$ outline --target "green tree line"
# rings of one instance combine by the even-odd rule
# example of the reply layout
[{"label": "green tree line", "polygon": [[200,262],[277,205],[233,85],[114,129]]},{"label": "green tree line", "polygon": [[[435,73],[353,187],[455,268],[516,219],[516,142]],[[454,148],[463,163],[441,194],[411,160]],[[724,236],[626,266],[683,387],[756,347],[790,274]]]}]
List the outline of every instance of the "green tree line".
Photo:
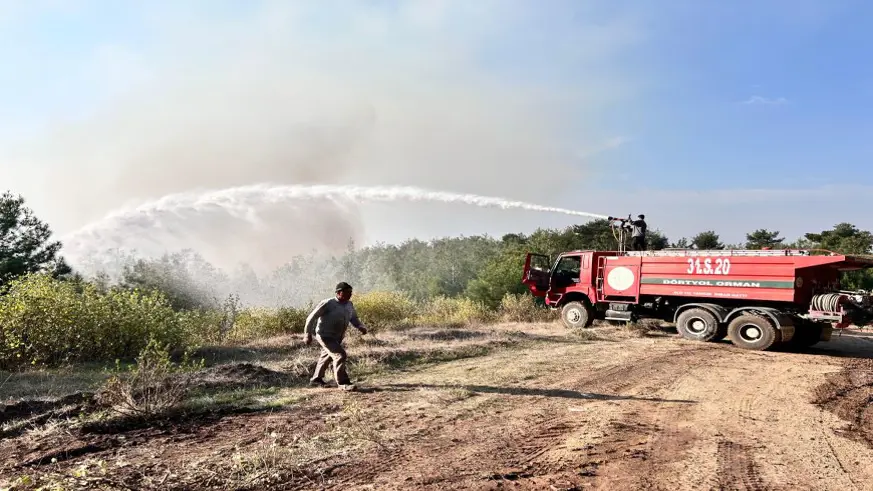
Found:
[{"label": "green tree line", "polygon": [[[529,234],[443,238],[429,241],[411,239],[399,244],[381,244],[360,248],[350,241],[346,253],[330,256],[310,254],[291,257],[283,266],[260,276],[244,263],[233,271],[222,271],[193,251],[181,251],[150,259],[120,254],[112,271],[85,275],[72,271],[62,257],[63,244],[52,239],[52,230],[27,207],[23,198],[7,192],[0,196],[0,370],[27,365],[54,365],[83,361],[107,361],[135,356],[151,341],[179,348],[214,343],[236,342],[301,332],[312,302],[328,296],[337,281],[346,280],[356,287],[356,306],[368,324],[379,330],[413,325],[460,326],[503,320],[530,322],[548,318],[552,314],[537,306],[520,281],[526,252],[552,255],[578,249],[614,250],[617,243],[608,222],[600,220],[559,229],[541,229]],[[648,234],[650,249],[673,247],[701,249],[784,247],[831,250],[844,253],[869,254],[873,245],[873,234],[843,222],[829,230],[809,233],[789,244],[777,231],[759,229],[748,233],[744,244],[726,245],[712,229],[674,242],[657,230]],[[867,272],[847,273],[844,288],[871,288],[873,276]],[[90,262],[107,264],[103,255]]]},{"label": "green tree line", "polygon": [[[156,259],[128,258],[116,286],[133,290],[162,292],[176,310],[220,306],[229,295],[238,295],[243,303],[277,306],[301,306],[324,296],[340,278],[353,284],[357,291],[400,291],[417,300],[444,297],[464,297],[495,308],[507,293],[522,293],[526,290],[520,282],[526,252],[535,252],[554,256],[561,252],[580,249],[615,250],[616,239],[606,219],[559,229],[540,229],[528,234],[508,234],[498,238],[485,235],[445,238],[428,241],[410,239],[400,244],[379,244],[358,249],[351,241],[345,254],[334,256],[297,255],[268,275],[259,276],[244,265],[234,272],[220,271],[193,251],[181,251]],[[7,192],[0,197],[0,289],[15,277],[42,271],[58,278],[80,278],[73,274],[61,255],[62,244],[51,240],[51,230],[28,209],[23,198]],[[716,231],[708,230],[672,241],[659,230],[648,231],[648,248],[733,249],[792,248],[817,249],[856,254],[869,254],[873,248],[873,234],[850,223],[840,223],[828,230],[807,233],[790,243],[778,231],[757,229],[746,234],[746,242],[726,245]],[[873,275],[862,271],[846,277],[846,288],[870,288],[873,284]],[[105,288],[111,280],[99,275],[92,282]]]}]

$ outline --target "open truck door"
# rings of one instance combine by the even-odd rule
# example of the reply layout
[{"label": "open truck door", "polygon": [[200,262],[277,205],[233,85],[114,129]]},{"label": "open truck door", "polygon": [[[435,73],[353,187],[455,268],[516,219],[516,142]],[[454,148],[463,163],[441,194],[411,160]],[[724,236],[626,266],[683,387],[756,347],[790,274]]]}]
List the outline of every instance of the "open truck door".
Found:
[{"label": "open truck door", "polygon": [[522,281],[530,290],[534,296],[542,297],[546,295],[549,289],[550,281],[550,256],[528,253],[526,257]]}]

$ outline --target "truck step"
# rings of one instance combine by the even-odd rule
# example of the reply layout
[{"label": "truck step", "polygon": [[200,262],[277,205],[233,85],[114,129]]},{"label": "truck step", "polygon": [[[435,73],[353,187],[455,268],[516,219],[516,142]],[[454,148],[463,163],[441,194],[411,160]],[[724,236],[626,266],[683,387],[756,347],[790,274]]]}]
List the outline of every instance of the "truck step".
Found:
[{"label": "truck step", "polygon": [[607,310],[605,313],[605,319],[608,320],[627,321],[631,321],[633,313],[629,311],[625,311]]}]

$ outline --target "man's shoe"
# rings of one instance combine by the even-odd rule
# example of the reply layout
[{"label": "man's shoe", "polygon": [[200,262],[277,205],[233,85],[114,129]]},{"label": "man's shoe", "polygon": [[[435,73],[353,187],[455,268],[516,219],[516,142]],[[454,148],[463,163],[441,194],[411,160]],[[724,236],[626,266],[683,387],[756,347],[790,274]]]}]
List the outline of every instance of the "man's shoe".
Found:
[{"label": "man's shoe", "polygon": [[357,390],[357,389],[356,385],[352,383],[348,383],[348,384],[339,385],[339,388],[345,391],[353,391]]},{"label": "man's shoe", "polygon": [[314,379],[316,380],[311,380],[309,383],[310,387],[325,387],[326,385],[324,381],[320,379]]}]

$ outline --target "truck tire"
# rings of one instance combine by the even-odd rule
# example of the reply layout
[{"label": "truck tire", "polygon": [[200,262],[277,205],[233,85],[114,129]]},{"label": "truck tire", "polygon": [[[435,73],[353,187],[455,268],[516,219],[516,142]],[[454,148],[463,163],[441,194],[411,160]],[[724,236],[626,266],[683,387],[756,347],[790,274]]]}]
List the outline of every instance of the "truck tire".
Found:
[{"label": "truck tire", "polygon": [[761,351],[767,350],[781,341],[781,333],[767,318],[752,314],[744,314],[733,319],[728,325],[728,336],[733,344],[742,349]]},{"label": "truck tire", "polygon": [[593,323],[594,319],[590,307],[584,302],[576,301],[572,301],[567,303],[562,307],[561,316],[562,323],[569,329],[590,327]]},{"label": "truck tire", "polygon": [[691,308],[680,313],[677,319],[676,326],[677,330],[682,337],[689,340],[705,342],[717,341],[724,337],[719,338],[719,334],[725,330],[720,329],[718,320],[712,313],[705,309],[699,308]]}]

